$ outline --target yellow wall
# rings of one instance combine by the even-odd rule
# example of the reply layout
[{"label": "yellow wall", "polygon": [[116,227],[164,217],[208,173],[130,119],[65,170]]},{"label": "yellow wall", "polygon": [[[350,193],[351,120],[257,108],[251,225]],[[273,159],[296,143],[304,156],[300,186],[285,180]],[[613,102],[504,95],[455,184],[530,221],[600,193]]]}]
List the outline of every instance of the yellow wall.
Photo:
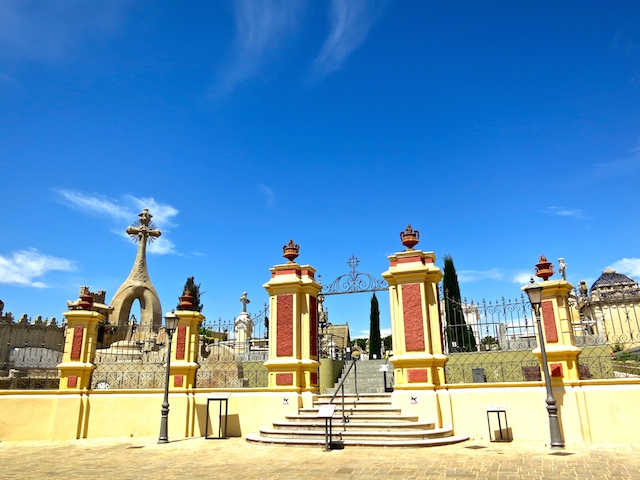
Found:
[{"label": "yellow wall", "polygon": [[[45,440],[125,436],[130,437],[155,436],[159,434],[163,393],[159,391],[119,391],[113,390],[84,393],[61,391],[31,392],[27,394],[10,391],[0,391],[0,440]],[[169,439],[204,435],[207,397],[216,394],[230,394],[228,410],[228,432],[230,436],[243,436],[286,416],[296,414],[303,398],[296,393],[256,391],[216,392],[212,391],[178,392],[170,394]],[[210,402],[210,434],[217,434],[218,402]]]},{"label": "yellow wall", "polygon": [[[162,390],[84,392],[62,391],[44,391],[32,392],[0,391],[0,440],[44,440],[123,436],[132,437],[159,435]],[[542,382],[497,384],[463,384],[417,390],[396,391],[393,395],[393,404],[402,408],[404,414],[418,415],[422,421],[433,421],[437,427],[454,427],[454,433],[483,441],[489,438],[486,409],[490,405],[506,405],[507,419],[514,441],[549,442],[549,425],[545,402],[546,392]],[[566,443],[593,442],[636,443],[640,424],[640,411],[637,407],[640,390],[640,380],[617,379],[596,381],[577,381],[553,388],[559,407],[561,424]],[[294,415],[303,402],[303,395],[296,393],[274,392],[258,389],[245,389],[228,392],[200,391],[175,392],[170,395],[169,438],[174,439],[204,435],[207,396],[230,393],[228,427],[230,436],[244,436],[288,415]],[[211,417],[210,434],[217,434],[218,403],[212,401],[210,409]]]}]

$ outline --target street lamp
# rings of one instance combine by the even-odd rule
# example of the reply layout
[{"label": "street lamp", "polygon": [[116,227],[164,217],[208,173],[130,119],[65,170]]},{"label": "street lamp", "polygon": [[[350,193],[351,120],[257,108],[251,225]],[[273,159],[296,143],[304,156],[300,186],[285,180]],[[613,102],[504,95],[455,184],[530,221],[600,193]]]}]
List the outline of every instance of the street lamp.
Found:
[{"label": "street lamp", "polygon": [[558,415],[558,408],[553,393],[548,367],[544,334],[541,324],[541,318],[540,309],[542,298],[542,292],[543,288],[531,278],[530,283],[523,289],[527,294],[536,317],[540,349],[542,360],[542,368],[544,372],[544,376],[547,396],[546,400],[550,426],[551,448],[559,449],[565,446],[559,424]]},{"label": "street lamp", "polygon": [[162,404],[160,433],[158,441],[159,444],[169,443],[168,436],[168,420],[169,406],[168,395],[170,375],[170,366],[172,339],[173,335],[178,325],[179,319],[173,310],[165,315],[165,330],[168,335],[168,344],[166,366],[166,371],[164,395],[164,399]]}]

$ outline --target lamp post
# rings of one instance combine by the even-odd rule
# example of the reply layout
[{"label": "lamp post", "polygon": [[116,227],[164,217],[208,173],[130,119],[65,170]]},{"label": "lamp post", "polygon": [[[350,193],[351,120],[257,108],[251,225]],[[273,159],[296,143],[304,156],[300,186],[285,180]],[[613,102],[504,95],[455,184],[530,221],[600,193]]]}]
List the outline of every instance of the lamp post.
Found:
[{"label": "lamp post", "polygon": [[547,396],[546,401],[550,427],[551,448],[557,449],[565,447],[564,442],[560,428],[558,417],[558,408],[553,393],[548,367],[544,334],[541,323],[541,318],[540,309],[542,298],[542,293],[543,287],[538,284],[531,278],[530,283],[523,289],[527,294],[536,318],[542,361],[542,368],[544,372],[544,376]]},{"label": "lamp post", "polygon": [[169,406],[168,395],[170,375],[170,365],[171,355],[172,337],[177,327],[179,320],[178,316],[173,311],[166,314],[165,317],[165,329],[168,336],[168,343],[166,367],[165,386],[161,414],[161,422],[160,433],[158,441],[159,444],[169,443],[168,436],[168,420]]}]

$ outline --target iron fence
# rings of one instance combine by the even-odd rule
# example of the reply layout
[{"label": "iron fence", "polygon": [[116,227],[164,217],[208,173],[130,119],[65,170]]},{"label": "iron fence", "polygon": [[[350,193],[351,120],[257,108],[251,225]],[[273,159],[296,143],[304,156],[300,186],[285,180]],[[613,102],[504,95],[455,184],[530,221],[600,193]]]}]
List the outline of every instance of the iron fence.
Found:
[{"label": "iron fence", "polygon": [[445,365],[446,383],[497,382],[533,381],[541,378],[539,361],[532,351],[537,345],[536,334],[530,305],[523,295],[514,300],[507,300],[503,297],[500,301],[488,303],[484,300],[479,303],[463,301],[451,298],[446,291],[441,291],[440,307],[443,342],[448,359]]},{"label": "iron fence", "polygon": [[575,315],[572,323],[575,345],[583,348],[578,358],[581,379],[595,379],[628,377],[640,379],[640,289],[636,288],[615,289],[591,293],[574,291],[569,299]]},{"label": "iron fence", "polygon": [[268,357],[269,345],[268,330],[269,324],[268,307],[265,303],[264,309],[254,316],[245,312],[235,319],[226,321],[221,319],[216,321],[203,323],[200,328],[200,340],[198,354],[199,367],[196,373],[196,388],[240,388],[263,387],[268,386],[268,371],[264,364]]},{"label": "iron fence", "polygon": [[64,343],[65,327],[58,325],[55,319],[49,320],[43,320],[39,316],[33,322],[25,315],[16,323],[9,314],[0,318],[0,389],[32,390],[37,389],[59,389],[59,371],[56,366],[62,361]]},{"label": "iron fence", "polygon": [[91,389],[151,389],[164,388],[165,382],[165,367],[168,344],[168,336],[163,326],[140,325],[134,321],[120,325],[98,324],[97,347],[94,360],[95,368],[91,374]]}]

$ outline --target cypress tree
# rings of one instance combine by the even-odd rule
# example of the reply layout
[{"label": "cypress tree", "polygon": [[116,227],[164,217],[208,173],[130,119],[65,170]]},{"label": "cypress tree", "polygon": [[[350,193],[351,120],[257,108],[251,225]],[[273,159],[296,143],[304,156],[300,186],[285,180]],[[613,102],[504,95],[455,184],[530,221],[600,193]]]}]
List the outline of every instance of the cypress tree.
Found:
[{"label": "cypress tree", "polygon": [[476,351],[476,341],[472,330],[466,323],[463,312],[459,284],[453,260],[450,255],[444,255],[444,272],[443,279],[444,295],[445,319],[446,323],[445,332],[445,338],[449,352],[456,351],[471,352]]},{"label": "cypress tree", "polygon": [[380,359],[381,349],[380,324],[379,306],[377,298],[374,291],[371,299],[370,320],[369,350],[370,358],[373,358],[374,353]]}]

